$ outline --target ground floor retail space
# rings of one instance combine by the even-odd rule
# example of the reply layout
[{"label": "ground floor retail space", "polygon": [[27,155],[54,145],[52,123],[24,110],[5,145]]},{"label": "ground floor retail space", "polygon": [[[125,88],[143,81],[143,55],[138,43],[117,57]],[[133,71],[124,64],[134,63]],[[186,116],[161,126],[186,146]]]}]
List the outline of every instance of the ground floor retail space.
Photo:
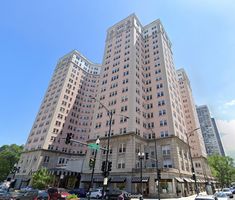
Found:
[{"label": "ground floor retail space", "polygon": [[[125,190],[131,193],[142,193],[146,197],[157,197],[158,193],[158,189],[160,191],[160,195],[164,198],[189,196],[195,194],[196,188],[201,192],[206,190],[206,183],[203,179],[198,179],[195,185],[195,181],[189,178],[179,177],[166,178],[162,178],[159,183],[154,175],[144,176],[142,178],[142,182],[140,176],[134,176],[126,175],[124,176],[109,176],[108,183],[108,189],[116,189]],[[81,187],[88,188],[90,187],[91,177],[88,173],[87,175],[81,175]],[[100,175],[94,175],[93,180],[93,188],[102,187],[104,178]]]}]

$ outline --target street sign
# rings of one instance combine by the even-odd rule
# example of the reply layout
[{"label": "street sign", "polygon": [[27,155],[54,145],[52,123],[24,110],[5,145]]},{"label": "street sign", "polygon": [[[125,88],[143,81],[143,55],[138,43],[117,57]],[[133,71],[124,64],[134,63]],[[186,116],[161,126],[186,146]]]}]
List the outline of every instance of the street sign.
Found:
[{"label": "street sign", "polygon": [[100,144],[92,143],[90,144],[88,144],[88,146],[90,149],[94,149],[98,150],[100,148],[99,145]]},{"label": "street sign", "polygon": [[103,181],[103,185],[107,185],[108,183],[108,178],[106,176]]}]

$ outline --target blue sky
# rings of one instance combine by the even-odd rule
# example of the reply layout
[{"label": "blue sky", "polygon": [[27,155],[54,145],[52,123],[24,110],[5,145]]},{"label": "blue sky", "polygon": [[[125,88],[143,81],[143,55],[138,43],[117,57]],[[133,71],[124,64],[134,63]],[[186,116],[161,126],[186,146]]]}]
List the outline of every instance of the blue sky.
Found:
[{"label": "blue sky", "polygon": [[24,0],[19,1],[3,0],[0,4],[0,50],[1,70],[0,87],[1,95],[0,102],[1,108],[0,123],[1,145],[14,143],[21,144],[25,142],[37,113],[44,94],[57,61],[61,57],[75,48],[91,60],[98,63],[102,62],[106,32],[107,28],[131,14],[136,13],[143,25],[147,24],[156,19],[160,18],[172,42],[175,64],[176,68],[184,67],[190,78],[196,105],[207,104],[212,114],[217,120],[219,128],[223,135],[222,140],[229,155],[235,154],[235,148],[231,141],[231,137],[235,142],[235,31],[235,3],[231,0],[190,0],[137,0],[121,0],[117,1],[107,0],[92,1],[66,0],[42,0],[38,1]]}]

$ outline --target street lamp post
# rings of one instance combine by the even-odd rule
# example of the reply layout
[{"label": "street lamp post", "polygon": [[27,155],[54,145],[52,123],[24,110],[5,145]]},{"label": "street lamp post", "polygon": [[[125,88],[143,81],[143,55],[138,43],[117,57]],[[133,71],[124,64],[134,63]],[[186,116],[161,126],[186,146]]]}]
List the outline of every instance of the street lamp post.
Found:
[{"label": "street lamp post", "polygon": [[155,163],[156,167],[157,179],[157,185],[158,195],[158,199],[160,200],[160,180],[159,173],[158,164],[157,149],[156,139],[156,135],[153,131],[152,128],[148,128],[150,131],[151,129],[151,131],[155,138],[154,137],[155,152]]},{"label": "street lamp post", "polygon": [[[93,186],[93,181],[94,171],[95,169],[96,159],[98,148],[96,148],[95,151],[94,159],[92,163],[92,171],[90,183],[88,190],[89,193],[88,200],[90,200],[90,193],[91,191],[90,190]],[[97,138],[96,143],[98,146],[100,142],[99,138]]]},{"label": "street lamp post", "polygon": [[195,185],[195,192],[198,196],[199,193],[199,189],[198,188],[196,175],[193,163],[193,160],[191,152],[191,148],[189,142],[189,137],[191,136],[190,134],[199,129],[201,128],[195,128],[195,129],[190,132],[189,132],[185,134],[187,139],[188,149],[189,147],[189,153],[191,164],[191,169]]},{"label": "street lamp post", "polygon": [[102,104],[102,107],[106,110],[109,117],[109,127],[108,136],[107,147],[105,161],[105,168],[104,168],[105,170],[103,175],[104,175],[103,187],[102,194],[102,199],[104,198],[104,194],[105,186],[108,186],[108,174],[109,176],[108,167],[108,163],[109,147],[110,142],[111,130],[112,124],[113,112],[109,110],[108,109],[105,105],[95,98],[94,97],[90,97],[96,101],[98,101],[101,106]]},{"label": "street lamp post", "polygon": [[144,154],[145,156],[144,152],[140,153],[139,151],[138,156],[138,157],[140,161],[140,174],[141,188],[141,194],[143,197],[143,186],[142,181],[143,183],[142,178],[143,180],[142,173],[142,161],[144,158]]},{"label": "street lamp post", "polygon": [[[109,117],[109,129],[108,133],[107,148],[105,158],[105,162],[104,171],[103,175],[104,175],[103,187],[102,194],[102,200],[103,200],[104,196],[105,185],[106,186],[108,187],[108,175],[109,177],[108,162],[109,164],[108,158],[110,145],[110,141],[111,133],[112,123],[113,115],[114,113],[110,110],[100,101],[94,97],[90,96],[90,98],[96,101],[106,110]],[[123,116],[125,115],[118,114],[118,115],[126,118],[129,119],[129,117],[127,116]]]}]

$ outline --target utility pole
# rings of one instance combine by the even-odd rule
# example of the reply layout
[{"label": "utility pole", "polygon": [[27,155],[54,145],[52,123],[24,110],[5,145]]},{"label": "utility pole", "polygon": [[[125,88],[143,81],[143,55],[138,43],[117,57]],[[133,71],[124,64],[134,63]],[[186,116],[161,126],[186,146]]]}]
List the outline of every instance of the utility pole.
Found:
[{"label": "utility pole", "polygon": [[194,180],[195,188],[195,192],[198,196],[199,194],[199,189],[197,183],[197,178],[195,172],[194,166],[193,164],[193,160],[191,152],[191,148],[189,142],[189,137],[193,135],[190,135],[195,131],[201,128],[196,128],[190,132],[185,134],[187,139],[187,142],[189,150],[189,154],[191,163],[192,179]]}]

